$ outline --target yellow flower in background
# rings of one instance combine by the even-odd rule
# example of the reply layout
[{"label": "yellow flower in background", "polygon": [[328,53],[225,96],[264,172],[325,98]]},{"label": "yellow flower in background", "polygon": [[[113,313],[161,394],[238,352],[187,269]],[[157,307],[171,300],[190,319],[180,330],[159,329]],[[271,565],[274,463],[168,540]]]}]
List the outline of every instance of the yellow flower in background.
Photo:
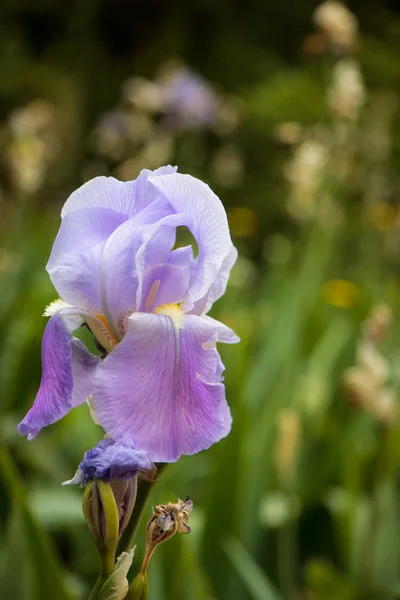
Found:
[{"label": "yellow flower in background", "polygon": [[302,425],[298,414],[293,409],[287,408],[281,410],[278,416],[277,422],[278,434],[274,451],[274,463],[277,474],[281,483],[285,485],[291,484],[295,473],[296,462],[301,441],[301,433]]},{"label": "yellow flower in background", "polygon": [[322,296],[326,303],[338,308],[350,308],[355,305],[360,295],[361,291],[357,284],[351,281],[339,279],[334,279],[324,282],[322,289]]},{"label": "yellow flower in background", "polygon": [[244,237],[248,237],[252,236],[255,232],[255,212],[251,209],[247,207],[236,207],[229,211],[228,215],[228,219],[231,233],[233,236]]},{"label": "yellow flower in background", "polygon": [[395,228],[400,221],[400,212],[398,207],[386,202],[381,202],[376,204],[369,206],[367,211],[368,217],[371,223],[378,231],[385,232],[389,231]]}]

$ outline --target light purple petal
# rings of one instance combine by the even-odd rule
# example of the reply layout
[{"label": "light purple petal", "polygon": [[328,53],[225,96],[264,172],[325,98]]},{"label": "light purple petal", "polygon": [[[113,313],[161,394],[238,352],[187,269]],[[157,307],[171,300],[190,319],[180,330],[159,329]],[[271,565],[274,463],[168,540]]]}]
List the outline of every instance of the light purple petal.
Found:
[{"label": "light purple petal", "polygon": [[179,267],[167,263],[153,267],[145,271],[143,281],[143,287],[141,304],[139,308],[139,312],[152,312],[154,308],[166,304],[182,302],[188,288],[190,277],[190,262]]},{"label": "light purple petal", "polygon": [[170,213],[174,211],[168,203],[156,201],[149,207],[122,225],[109,239],[104,250],[101,268],[101,280],[100,285],[102,306],[108,322],[113,328],[115,335],[119,337],[122,326],[122,316],[137,310],[141,303],[142,299],[143,280],[145,269],[167,261],[170,251],[175,239],[175,230],[178,225],[185,224],[185,216]]},{"label": "light purple petal", "polygon": [[193,259],[193,251],[192,246],[188,246],[182,247],[176,249],[171,252],[168,259],[169,264],[176,266],[180,266],[185,265],[189,263],[192,263]]},{"label": "light purple petal", "polygon": [[128,332],[112,353],[107,356],[97,373],[94,388],[93,401],[99,422],[108,433],[119,442],[147,450],[153,461],[174,462],[183,454],[192,454],[207,448],[228,434],[231,426],[231,416],[225,397],[225,388],[220,382],[222,366],[218,353],[214,347],[218,337],[218,332],[213,323],[194,315],[183,317],[183,328],[177,329],[169,316],[136,313],[129,318]]},{"label": "light purple petal", "polygon": [[62,218],[72,212],[83,208],[92,207],[98,207],[107,208],[122,214],[129,218],[131,217],[155,200],[157,194],[154,193],[154,188],[147,184],[147,180],[150,175],[154,176],[172,173],[176,172],[176,167],[167,166],[153,171],[143,170],[135,181],[122,182],[112,177],[99,176],[89,181],[73,192],[64,205],[61,214]]},{"label": "light purple petal", "polygon": [[208,323],[210,327],[214,329],[216,333],[216,341],[229,344],[232,344],[240,342],[240,338],[237,336],[233,330],[221,322],[207,315],[203,315],[202,319]]},{"label": "light purple petal", "polygon": [[109,482],[117,478],[128,479],[136,475],[139,470],[153,470],[154,466],[146,451],[138,451],[131,447],[117,443],[112,439],[108,438],[100,441],[94,448],[86,452],[77,472],[76,477],[68,483],[78,483],[82,485],[86,485],[88,481],[99,479]]},{"label": "light purple petal", "polygon": [[81,307],[99,313],[101,309],[100,293],[99,289],[100,267],[103,250],[107,240],[110,236],[127,218],[123,215],[108,208],[84,208],[68,213],[62,223],[53,247],[50,258],[46,267],[55,288],[64,301],[72,305]]},{"label": "light purple petal", "polygon": [[197,242],[199,250],[196,273],[190,286],[184,307],[185,311],[191,310],[195,302],[201,299],[207,294],[219,275],[221,268],[230,252],[232,246],[226,214],[223,205],[219,199],[206,184],[191,176],[176,173],[169,175],[154,177],[149,177],[149,181],[163,194],[177,212],[189,216],[192,223],[188,222],[188,226]]},{"label": "light purple petal", "polygon": [[158,190],[148,182],[148,178],[151,176],[155,177],[174,173],[177,171],[177,167],[173,167],[168,165],[168,166],[161,167],[153,171],[147,169],[143,169],[135,182],[135,203],[136,209],[135,214],[145,208],[152,203],[158,198],[159,194]]},{"label": "light purple petal", "polygon": [[205,296],[201,299],[195,302],[193,308],[190,312],[194,314],[202,315],[207,313],[211,308],[214,302],[220,298],[225,293],[229,278],[230,272],[236,262],[238,254],[237,249],[232,245],[228,254],[225,258],[220,269],[216,279]]},{"label": "light purple petal", "polygon": [[34,403],[32,407],[18,427],[18,432],[22,435],[28,435],[28,439],[33,439],[42,428],[57,421],[67,414],[71,408],[84,402],[91,390],[94,376],[100,362],[99,358],[90,354],[82,343],[75,338],[71,338],[71,332],[83,322],[71,309],[64,309],[53,316],[48,323],[44,335],[42,345],[42,376],[39,390]]}]

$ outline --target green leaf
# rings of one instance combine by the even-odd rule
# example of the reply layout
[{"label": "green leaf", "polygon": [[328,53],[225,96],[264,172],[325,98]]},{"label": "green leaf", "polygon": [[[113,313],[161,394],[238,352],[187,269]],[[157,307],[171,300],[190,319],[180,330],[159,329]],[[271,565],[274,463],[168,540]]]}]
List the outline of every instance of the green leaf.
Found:
[{"label": "green leaf", "polygon": [[223,544],[223,548],[244,582],[249,593],[254,600],[283,600],[283,598],[270,582],[266,574],[256,563],[241,543],[235,538],[231,537]]},{"label": "green leaf", "polygon": [[124,552],[118,557],[116,565],[112,574],[104,584],[99,595],[99,600],[124,600],[128,592],[129,586],[127,575],[132,563],[134,552],[134,548],[127,552]]},{"label": "green leaf", "polygon": [[[13,519],[5,547],[8,558],[8,563],[13,570],[8,574],[3,572],[9,592],[5,597],[14,598],[22,598],[26,600],[42,600],[46,598],[57,598],[57,600],[70,600],[71,597],[66,588],[58,561],[49,537],[36,521],[31,512],[26,501],[26,493],[18,474],[8,454],[5,449],[0,448],[0,477],[12,501],[14,508]],[[21,591],[21,583],[20,579],[24,570],[27,578],[23,583],[23,595],[19,595]],[[21,573],[19,567],[24,568]]]}]

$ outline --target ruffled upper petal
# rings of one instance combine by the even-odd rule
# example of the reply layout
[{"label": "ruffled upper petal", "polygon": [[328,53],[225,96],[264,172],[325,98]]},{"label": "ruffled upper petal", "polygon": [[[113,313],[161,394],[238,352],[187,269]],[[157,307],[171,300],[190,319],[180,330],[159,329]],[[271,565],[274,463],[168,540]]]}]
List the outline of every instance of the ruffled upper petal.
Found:
[{"label": "ruffled upper petal", "polygon": [[201,315],[206,314],[211,308],[214,302],[224,295],[226,290],[231,270],[236,262],[238,254],[237,250],[232,244],[228,254],[225,258],[217,275],[217,276],[207,293],[203,298],[195,302],[191,313]]},{"label": "ruffled upper petal", "polygon": [[155,200],[157,194],[154,192],[154,188],[147,183],[148,177],[168,174],[176,172],[177,167],[166,166],[153,171],[143,169],[136,180],[127,182],[122,182],[112,177],[99,176],[87,182],[70,195],[64,205],[61,214],[62,219],[68,214],[79,209],[91,207],[98,207],[107,208],[122,214],[129,218],[131,217]]},{"label": "ruffled upper petal", "polygon": [[126,335],[114,350],[106,357],[97,373],[93,393],[93,400],[98,420],[109,435],[119,442],[147,450],[153,461],[168,462],[176,461],[182,454],[192,454],[207,448],[228,434],[231,426],[231,415],[225,399],[225,389],[220,381],[223,367],[214,343],[219,339],[218,327],[213,323],[194,315],[182,316],[181,320],[158,314],[145,314],[135,313],[128,319],[129,325]]},{"label": "ruffled upper petal", "polygon": [[94,448],[86,452],[75,476],[72,480],[65,482],[66,485],[71,483],[85,485],[91,480],[101,479],[107,483],[117,478],[128,479],[134,476],[140,471],[144,470],[154,473],[155,468],[147,452],[136,450],[134,448],[117,443],[113,439],[109,438],[100,441]]},{"label": "ruffled upper petal", "polygon": [[42,428],[57,421],[67,414],[70,409],[84,402],[91,391],[94,376],[100,362],[99,358],[90,354],[82,342],[71,336],[72,331],[81,325],[83,321],[77,314],[74,309],[64,309],[54,315],[47,324],[42,343],[42,376],[39,390],[34,403],[32,407],[18,427],[18,432],[22,435],[28,435],[28,439],[33,439]]},{"label": "ruffled upper petal", "polygon": [[184,306],[185,311],[190,311],[193,307],[195,302],[205,297],[218,277],[222,275],[221,269],[228,256],[232,253],[232,246],[226,214],[223,205],[219,199],[206,184],[191,176],[177,173],[156,177],[149,177],[149,181],[163,194],[177,212],[189,217],[187,225],[197,241],[199,250],[195,274],[189,288]]},{"label": "ruffled upper petal", "polygon": [[100,296],[100,265],[104,247],[111,234],[126,220],[125,216],[108,208],[96,208],[88,207],[68,213],[63,220],[52,250],[50,258],[46,267],[55,288],[64,301],[72,305],[81,307],[98,313],[102,311]]}]

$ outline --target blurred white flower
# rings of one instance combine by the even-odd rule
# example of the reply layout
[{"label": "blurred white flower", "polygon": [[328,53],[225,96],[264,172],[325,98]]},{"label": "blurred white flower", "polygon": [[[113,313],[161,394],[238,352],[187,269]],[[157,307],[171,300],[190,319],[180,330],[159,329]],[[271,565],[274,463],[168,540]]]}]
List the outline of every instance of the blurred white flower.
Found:
[{"label": "blurred white flower", "polygon": [[313,16],[314,22],[325,34],[331,43],[343,49],[351,49],[354,45],[357,38],[358,30],[358,23],[356,18],[353,13],[349,11],[347,7],[340,2],[333,0],[328,0],[317,7]]},{"label": "blurred white flower", "polygon": [[391,372],[389,363],[378,350],[377,345],[391,322],[391,313],[389,308],[381,305],[374,308],[370,316],[364,324],[362,330],[362,335],[357,348],[357,364],[345,370],[343,377],[344,388],[350,403],[355,407],[366,411],[379,421],[389,425],[394,421],[397,411],[397,398],[389,383]]},{"label": "blurred white flower", "polygon": [[132,77],[125,82],[122,87],[122,99],[141,111],[148,112],[158,112],[162,110],[165,104],[165,95],[162,86],[157,82],[153,82],[141,77]]},{"label": "blurred white flower", "polygon": [[333,79],[330,87],[328,91],[328,99],[329,105],[334,115],[344,118],[353,119],[357,117],[361,108],[365,102],[366,98],[366,93],[361,73],[357,62],[350,59],[341,59],[335,66],[333,72]]},{"label": "blurred white flower", "polygon": [[326,146],[315,140],[309,139],[300,144],[296,149],[292,158],[286,166],[285,171],[286,176],[291,185],[292,191],[289,203],[289,211],[297,218],[306,218],[311,216],[315,213],[317,196],[319,190],[323,179],[324,171],[328,162],[328,150]]},{"label": "blurred white flower", "polygon": [[8,118],[8,124],[11,135],[11,140],[5,151],[6,158],[14,185],[25,193],[35,193],[42,185],[46,177],[48,168],[60,154],[61,142],[57,124],[55,107],[47,101],[37,99],[20,108],[13,111]]}]

